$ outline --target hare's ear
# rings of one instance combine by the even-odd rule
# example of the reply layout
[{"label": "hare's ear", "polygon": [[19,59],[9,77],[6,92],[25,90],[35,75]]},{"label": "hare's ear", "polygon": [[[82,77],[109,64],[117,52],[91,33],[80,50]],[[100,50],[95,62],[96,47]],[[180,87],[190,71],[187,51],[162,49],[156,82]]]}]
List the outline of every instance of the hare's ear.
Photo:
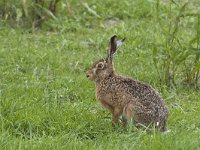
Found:
[{"label": "hare's ear", "polygon": [[121,47],[121,46],[125,40],[126,38],[125,37],[122,39],[117,41],[117,49]]},{"label": "hare's ear", "polygon": [[125,40],[125,38],[124,38],[121,40],[117,41],[117,37],[115,34],[112,38],[111,36],[110,43],[110,47],[108,51],[108,58],[107,58],[109,62],[112,62],[113,54],[115,54],[115,53],[120,46],[121,48],[121,46]]}]

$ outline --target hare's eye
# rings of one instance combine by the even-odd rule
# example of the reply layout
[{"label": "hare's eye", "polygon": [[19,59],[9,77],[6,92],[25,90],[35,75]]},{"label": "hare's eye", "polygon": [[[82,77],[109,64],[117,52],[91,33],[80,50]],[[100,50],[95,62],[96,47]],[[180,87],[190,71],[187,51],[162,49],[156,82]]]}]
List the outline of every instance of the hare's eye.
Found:
[{"label": "hare's eye", "polygon": [[99,63],[98,65],[97,63],[97,68],[99,69],[103,69],[104,65],[103,63]]}]

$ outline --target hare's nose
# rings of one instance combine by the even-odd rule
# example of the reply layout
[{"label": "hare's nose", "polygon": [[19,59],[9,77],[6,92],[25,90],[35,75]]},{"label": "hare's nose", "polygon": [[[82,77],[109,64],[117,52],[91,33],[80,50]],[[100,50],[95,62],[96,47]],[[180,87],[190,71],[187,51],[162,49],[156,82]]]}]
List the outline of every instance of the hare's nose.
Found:
[{"label": "hare's nose", "polygon": [[87,73],[86,77],[89,78],[90,77]]}]

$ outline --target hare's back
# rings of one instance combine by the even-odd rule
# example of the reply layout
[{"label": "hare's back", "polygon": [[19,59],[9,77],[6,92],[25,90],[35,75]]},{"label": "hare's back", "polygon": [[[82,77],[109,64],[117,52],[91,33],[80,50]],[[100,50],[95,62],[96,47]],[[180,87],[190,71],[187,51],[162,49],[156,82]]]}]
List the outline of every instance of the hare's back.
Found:
[{"label": "hare's back", "polygon": [[154,88],[147,84],[143,83],[140,81],[134,80],[130,78],[121,78],[121,84],[123,88],[120,90],[126,94],[130,94],[132,96],[136,99],[138,100],[144,105],[150,106],[151,105],[163,105],[162,98],[159,94]]}]

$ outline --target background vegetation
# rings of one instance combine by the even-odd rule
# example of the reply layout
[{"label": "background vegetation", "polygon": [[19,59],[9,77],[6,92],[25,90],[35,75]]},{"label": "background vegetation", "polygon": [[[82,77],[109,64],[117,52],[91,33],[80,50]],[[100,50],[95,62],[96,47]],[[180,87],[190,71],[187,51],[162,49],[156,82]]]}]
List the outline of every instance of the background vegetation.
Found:
[{"label": "background vegetation", "polygon": [[[135,0],[113,1],[81,0],[77,1],[67,0],[23,0],[19,1],[3,0],[0,3],[0,108],[0,149],[160,149],[198,149],[200,145],[200,123],[199,119],[200,113],[199,89],[200,85],[200,2],[196,0],[189,1],[179,0],[174,1],[160,0]],[[159,91],[165,100],[170,112],[168,127],[171,132],[164,134],[154,132],[150,134],[132,127],[124,131],[120,126],[116,130],[112,130],[109,112],[102,108],[95,98],[94,83],[85,79],[85,71],[95,60],[105,56],[109,38],[115,34],[121,37],[127,36],[126,43],[115,57],[116,70],[121,74],[149,83]]]}]

